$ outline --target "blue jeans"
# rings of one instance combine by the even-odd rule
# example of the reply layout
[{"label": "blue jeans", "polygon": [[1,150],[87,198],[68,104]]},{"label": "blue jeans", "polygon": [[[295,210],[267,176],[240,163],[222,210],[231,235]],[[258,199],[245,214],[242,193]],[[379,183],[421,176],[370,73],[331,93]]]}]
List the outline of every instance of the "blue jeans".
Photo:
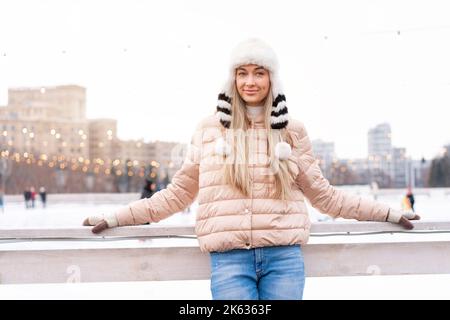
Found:
[{"label": "blue jeans", "polygon": [[237,249],[224,252],[211,252],[211,293],[214,300],[302,300],[305,281],[304,263],[302,251],[300,245],[292,245],[290,246],[281,246],[265,247],[250,249]]}]

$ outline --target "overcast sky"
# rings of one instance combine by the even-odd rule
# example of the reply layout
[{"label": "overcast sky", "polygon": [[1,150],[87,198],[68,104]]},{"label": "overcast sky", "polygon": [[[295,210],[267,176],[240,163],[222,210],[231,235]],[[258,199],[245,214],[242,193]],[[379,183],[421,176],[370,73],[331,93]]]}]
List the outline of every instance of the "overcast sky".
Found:
[{"label": "overcast sky", "polygon": [[260,37],[272,45],[278,54],[281,66],[280,72],[291,116],[304,122],[311,138],[334,141],[338,157],[365,157],[367,153],[367,130],[377,124],[388,121],[391,125],[394,145],[407,148],[408,154],[416,158],[436,156],[443,144],[450,143],[450,1],[397,1],[393,0],[361,1],[318,0],[310,1],[241,1],[181,1],[176,0],[154,1],[68,1],[0,0],[0,105],[7,104],[7,88],[12,87],[76,84],[87,88],[88,117],[112,117],[118,119],[119,138],[138,138],[188,142],[197,122],[214,111],[218,92],[225,80],[230,50],[237,42],[251,36]]}]

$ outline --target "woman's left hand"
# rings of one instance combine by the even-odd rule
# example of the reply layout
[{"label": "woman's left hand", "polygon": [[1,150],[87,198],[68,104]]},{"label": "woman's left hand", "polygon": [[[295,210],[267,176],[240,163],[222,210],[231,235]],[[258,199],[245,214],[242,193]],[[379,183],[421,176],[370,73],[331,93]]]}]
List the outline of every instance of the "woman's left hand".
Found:
[{"label": "woman's left hand", "polygon": [[420,216],[414,212],[410,211],[401,211],[390,209],[387,219],[388,222],[397,223],[401,225],[404,229],[410,230],[414,228],[414,225],[409,221],[412,220],[420,220]]}]

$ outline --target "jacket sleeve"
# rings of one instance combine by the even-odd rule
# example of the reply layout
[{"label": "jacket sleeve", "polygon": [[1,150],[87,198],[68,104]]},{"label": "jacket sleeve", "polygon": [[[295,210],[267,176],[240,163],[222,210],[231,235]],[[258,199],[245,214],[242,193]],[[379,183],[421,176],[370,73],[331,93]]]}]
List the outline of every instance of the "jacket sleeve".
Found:
[{"label": "jacket sleeve", "polygon": [[193,203],[198,193],[199,187],[199,168],[200,158],[201,136],[202,131],[198,126],[192,138],[181,168],[175,173],[170,184],[164,189],[157,192],[150,198],[146,198],[129,203],[126,207],[120,209],[115,213],[119,226],[144,224],[148,222],[153,223],[157,222],[183,210]]},{"label": "jacket sleeve", "polygon": [[371,199],[365,198],[339,190],[332,186],[329,182],[323,175],[313,152],[311,143],[304,125],[300,123],[298,130],[299,140],[299,154],[297,158],[299,169],[299,173],[295,181],[297,185],[303,192],[310,202],[312,206],[322,213],[327,214],[335,218],[340,217],[348,219],[352,219],[370,221],[386,221],[390,208],[386,205],[375,201]]}]

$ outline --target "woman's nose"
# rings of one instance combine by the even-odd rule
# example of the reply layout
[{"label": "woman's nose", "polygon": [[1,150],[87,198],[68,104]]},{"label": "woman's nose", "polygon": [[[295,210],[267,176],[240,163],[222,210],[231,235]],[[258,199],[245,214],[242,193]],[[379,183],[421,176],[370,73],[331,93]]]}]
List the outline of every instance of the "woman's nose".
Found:
[{"label": "woman's nose", "polygon": [[245,84],[250,85],[254,85],[255,83],[254,77],[250,75],[250,76],[247,77],[245,83]]}]

